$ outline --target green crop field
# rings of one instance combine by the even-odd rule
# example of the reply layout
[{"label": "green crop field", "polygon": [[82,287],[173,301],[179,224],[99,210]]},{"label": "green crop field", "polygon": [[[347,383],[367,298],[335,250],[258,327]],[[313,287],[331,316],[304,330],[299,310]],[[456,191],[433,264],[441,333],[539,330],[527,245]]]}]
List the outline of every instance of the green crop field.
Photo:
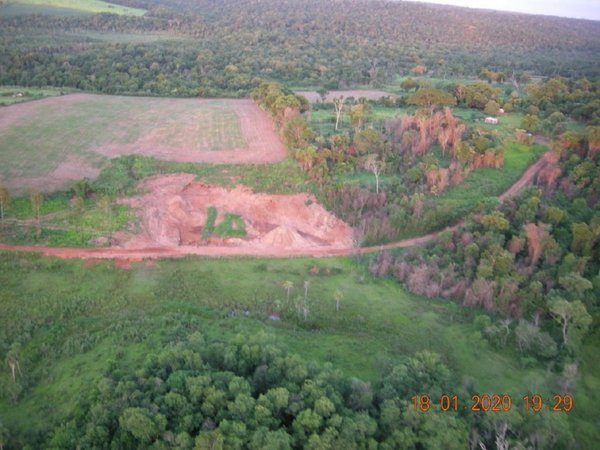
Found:
[{"label": "green crop field", "polygon": [[[109,13],[123,15],[141,16],[145,14],[145,10],[136,8],[131,8],[106,2],[99,0],[8,0],[6,7],[6,15],[29,14],[70,15],[73,10],[77,16],[77,12],[88,13]],[[5,15],[2,7],[0,10],[0,16]]]},{"label": "green crop field", "polygon": [[[272,260],[188,258],[184,260],[134,264],[130,270],[116,269],[111,261],[93,265],[80,261],[67,261],[2,252],[0,256],[0,280],[3,286],[0,308],[0,337],[5,346],[19,340],[22,346],[21,367],[25,372],[24,387],[17,405],[0,399],[0,417],[14,431],[34,434],[58,423],[72,410],[79,397],[93,386],[117,359],[133,369],[167,337],[176,335],[188,320],[198,319],[202,334],[222,340],[241,332],[250,335],[265,330],[293,352],[321,364],[329,361],[348,374],[372,382],[376,380],[385,362],[426,349],[441,353],[444,362],[463,380],[471,379],[477,392],[511,394],[515,401],[532,390],[543,395],[552,393],[558,376],[539,364],[520,366],[516,349],[494,350],[471,323],[476,311],[462,308],[452,303],[425,299],[408,293],[392,281],[373,278],[348,258]],[[587,381],[574,392],[578,398],[589,398],[571,419],[575,422],[593,412],[598,393],[592,389],[598,382],[597,361],[586,360],[584,376]],[[309,281],[308,298],[310,313],[307,321],[299,316],[294,305],[304,294],[304,281]],[[336,313],[334,293],[338,288],[343,294],[340,311]],[[9,371],[1,371],[0,385],[11,386]],[[276,322],[268,321],[266,316],[277,311],[283,320]],[[287,280],[293,282],[289,300],[282,283]],[[319,269],[317,276],[309,271],[315,267]]]},{"label": "green crop field", "polygon": [[[13,180],[27,178],[33,179],[50,176],[64,163],[73,163],[91,170],[97,170],[105,166],[108,157],[131,153],[159,153],[164,149],[194,159],[199,153],[233,149],[244,149],[246,144],[235,107],[227,101],[209,100],[169,99],[79,95],[9,107],[0,111],[0,116],[12,122],[0,128],[0,179],[10,187]],[[27,107],[21,115],[19,109],[11,109]],[[18,118],[10,119],[16,111]]]}]

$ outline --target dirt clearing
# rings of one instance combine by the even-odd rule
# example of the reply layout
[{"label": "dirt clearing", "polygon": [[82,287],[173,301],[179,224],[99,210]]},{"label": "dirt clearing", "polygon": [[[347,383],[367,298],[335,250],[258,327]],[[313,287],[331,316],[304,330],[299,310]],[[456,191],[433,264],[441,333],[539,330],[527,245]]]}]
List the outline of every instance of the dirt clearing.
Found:
[{"label": "dirt clearing", "polygon": [[275,131],[270,116],[248,99],[184,99],[129,97],[82,94],[73,94],[14,105],[0,109],[0,182],[17,194],[26,192],[30,188],[51,191],[65,188],[71,181],[85,177],[94,179],[111,158],[128,154],[146,155],[169,161],[207,163],[252,164],[274,163],[285,158],[285,148]]},{"label": "dirt clearing", "polygon": [[[315,198],[307,194],[280,195],[257,194],[242,185],[231,190],[194,181],[195,176],[190,174],[175,174],[171,175],[150,177],[142,182],[139,187],[148,193],[142,196],[121,200],[126,204],[139,210],[141,232],[128,236],[116,236],[121,247],[130,248],[219,246],[237,248],[249,248],[266,251],[281,251],[305,249],[340,249],[352,247],[352,228],[317,204]],[[225,237],[214,234],[202,237],[207,221],[208,211],[211,207],[217,210],[215,225],[222,223],[227,213],[237,215],[244,221],[246,233],[245,237]]]}]

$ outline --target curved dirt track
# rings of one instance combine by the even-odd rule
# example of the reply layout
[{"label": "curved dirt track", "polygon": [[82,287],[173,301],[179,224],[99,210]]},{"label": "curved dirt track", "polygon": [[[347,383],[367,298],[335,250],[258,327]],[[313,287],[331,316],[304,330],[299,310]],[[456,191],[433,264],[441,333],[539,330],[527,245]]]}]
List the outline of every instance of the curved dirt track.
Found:
[{"label": "curved dirt track", "polygon": [[[456,224],[439,231],[416,237],[376,246],[356,248],[352,247],[339,249],[323,248],[311,248],[287,250],[277,249],[266,249],[242,247],[208,246],[175,246],[144,248],[122,248],[116,247],[86,248],[43,247],[0,244],[0,250],[28,252],[36,252],[48,256],[72,259],[114,259],[135,260],[183,257],[189,255],[195,255],[217,257],[242,256],[254,256],[280,258],[308,256],[312,257],[345,256],[374,252],[389,249],[410,247],[423,244],[434,240],[440,233],[458,228],[462,222]],[[499,196],[499,200],[503,201],[516,194],[527,185],[532,183],[537,173],[547,165],[556,160],[554,152],[548,151],[527,169],[519,179],[507,190]]]}]

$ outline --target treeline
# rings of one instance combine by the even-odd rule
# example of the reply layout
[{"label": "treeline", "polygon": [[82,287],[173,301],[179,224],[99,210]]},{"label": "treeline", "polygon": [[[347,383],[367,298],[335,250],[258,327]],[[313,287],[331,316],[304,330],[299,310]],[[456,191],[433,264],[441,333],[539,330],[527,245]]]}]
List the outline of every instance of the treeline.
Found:
[{"label": "treeline", "polygon": [[600,177],[600,135],[597,127],[589,127],[586,137],[572,133],[564,134],[556,148],[557,156],[538,174],[536,187],[492,210],[484,208],[468,218],[465,225],[455,231],[443,232],[435,244],[407,251],[394,258],[390,253],[382,253],[371,265],[371,271],[379,275],[390,274],[406,285],[409,290],[420,295],[450,299],[466,306],[476,306],[512,319],[501,326],[482,321],[482,334],[497,345],[503,345],[510,334],[524,357],[536,357],[547,359],[568,357],[578,350],[582,338],[600,312]]},{"label": "treeline", "polygon": [[421,403],[410,401],[413,395],[428,394],[435,400],[448,392],[456,392],[464,403],[471,398],[472,386],[465,384],[457,391],[453,373],[442,363],[439,355],[426,351],[404,358],[388,368],[375,385],[345,376],[330,365],[323,367],[308,364],[295,355],[289,355],[265,335],[249,336],[240,335],[226,342],[206,338],[200,333],[190,331],[170,341],[133,373],[116,363],[79,403],[70,420],[57,426],[43,443],[44,448],[66,449],[79,447],[103,449],[283,449],[319,448],[368,449],[408,449],[431,448],[463,449],[469,446],[518,445],[534,441],[539,449],[562,448],[574,444],[565,415],[551,417],[544,413],[523,415],[515,411],[499,420],[496,413],[431,410],[420,412]]},{"label": "treeline", "polygon": [[[316,0],[290,1],[263,0],[259,1],[229,0],[217,3],[210,1],[153,2],[149,1],[121,2],[148,8],[144,17],[129,17],[100,14],[89,17],[62,17],[24,16],[0,19],[0,83],[33,86],[51,85],[114,93],[193,96],[245,95],[258,86],[257,77],[304,85],[319,85],[333,88],[362,84],[376,86],[394,79],[399,75],[429,75],[439,77],[478,75],[482,66],[493,72],[518,77],[525,71],[548,75],[597,77],[600,28],[597,22],[468,10],[415,3],[354,0],[324,3]],[[180,39],[176,42],[158,41],[136,44],[122,38],[121,43],[104,42],[93,36],[86,37],[86,31],[129,33],[158,33]]]}]

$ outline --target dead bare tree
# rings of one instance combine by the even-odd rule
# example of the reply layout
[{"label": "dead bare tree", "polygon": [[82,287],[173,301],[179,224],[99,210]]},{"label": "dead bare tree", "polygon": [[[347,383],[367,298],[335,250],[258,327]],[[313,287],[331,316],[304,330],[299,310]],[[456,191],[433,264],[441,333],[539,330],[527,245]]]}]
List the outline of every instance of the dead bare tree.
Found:
[{"label": "dead bare tree", "polygon": [[344,96],[342,95],[341,97],[337,98],[333,98],[333,101],[336,115],[336,119],[335,130],[337,131],[339,128],[339,123],[343,112],[344,104]]},{"label": "dead bare tree", "polygon": [[6,362],[9,367],[11,371],[13,382],[16,382],[16,371],[22,377],[22,373],[20,367],[19,358],[19,354],[18,349],[13,346],[6,356]]},{"label": "dead bare tree", "polygon": [[365,159],[363,164],[364,168],[368,170],[374,174],[376,178],[376,193],[380,192],[379,191],[379,177],[385,168],[385,162],[378,159],[378,154],[369,154]]}]

